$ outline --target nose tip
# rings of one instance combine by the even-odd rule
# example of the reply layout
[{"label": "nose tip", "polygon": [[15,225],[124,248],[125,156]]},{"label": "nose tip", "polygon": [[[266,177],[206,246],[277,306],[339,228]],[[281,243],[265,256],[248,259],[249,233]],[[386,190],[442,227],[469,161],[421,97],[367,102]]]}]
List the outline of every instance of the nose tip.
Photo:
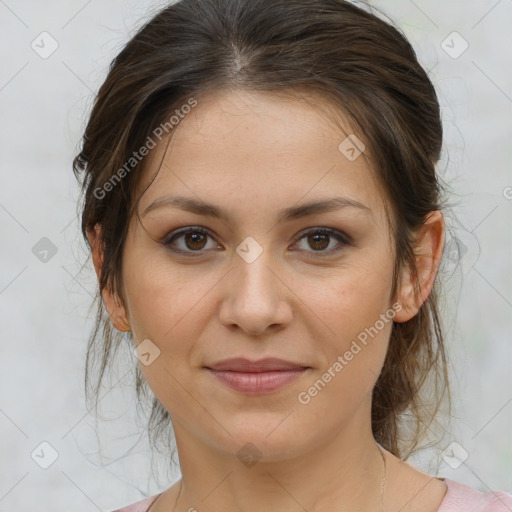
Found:
[{"label": "nose tip", "polygon": [[[224,292],[225,296],[220,311],[220,319],[224,325],[232,327],[237,326],[252,336],[261,336],[267,329],[275,330],[281,328],[292,319],[292,312],[284,287],[277,275],[269,266],[266,256],[262,256],[263,251],[255,251],[256,247],[253,242],[247,240],[247,245],[239,244],[243,255],[251,255],[252,262],[248,263],[242,255],[235,271],[228,280],[229,284]],[[261,253],[254,259],[256,252]]]}]

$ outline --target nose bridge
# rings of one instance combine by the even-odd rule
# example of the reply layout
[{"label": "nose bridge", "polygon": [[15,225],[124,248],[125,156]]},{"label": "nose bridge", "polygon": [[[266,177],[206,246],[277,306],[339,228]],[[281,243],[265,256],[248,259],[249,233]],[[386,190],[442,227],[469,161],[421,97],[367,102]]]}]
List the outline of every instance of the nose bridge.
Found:
[{"label": "nose bridge", "polygon": [[249,236],[238,245],[233,260],[234,270],[230,273],[232,282],[229,288],[229,296],[225,298],[221,311],[221,319],[224,323],[236,324],[243,329],[255,333],[263,332],[269,325],[282,324],[291,318],[290,305],[286,303],[286,295],[285,288],[277,276],[277,269],[270,249],[265,248],[254,238]]},{"label": "nose bridge", "polygon": [[237,256],[234,260],[235,261],[237,281],[235,288],[239,288],[242,294],[242,298],[246,300],[260,302],[261,307],[265,306],[270,307],[269,303],[275,301],[275,295],[279,292],[275,275],[270,269],[275,266],[271,251],[268,247],[268,245],[264,246],[251,236],[247,236],[236,248]]}]

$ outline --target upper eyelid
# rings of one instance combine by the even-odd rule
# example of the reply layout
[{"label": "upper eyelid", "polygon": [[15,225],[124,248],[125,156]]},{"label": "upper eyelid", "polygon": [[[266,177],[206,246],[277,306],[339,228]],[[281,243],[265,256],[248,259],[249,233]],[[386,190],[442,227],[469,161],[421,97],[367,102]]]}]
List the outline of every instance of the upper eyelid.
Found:
[{"label": "upper eyelid", "polygon": [[[295,238],[294,244],[301,240],[310,233],[322,232],[338,240],[338,242],[344,245],[348,245],[352,244],[352,238],[343,231],[333,228],[325,226],[314,226],[300,231]],[[165,237],[162,243],[165,245],[169,245],[176,240],[189,233],[200,232],[212,238],[218,243],[215,236],[211,233],[209,229],[199,226],[189,226],[191,227],[178,228],[175,233],[170,236]],[[197,251],[183,251],[181,252],[200,253],[203,251],[199,250]],[[327,253],[331,251],[318,251],[319,253],[323,252]]]}]

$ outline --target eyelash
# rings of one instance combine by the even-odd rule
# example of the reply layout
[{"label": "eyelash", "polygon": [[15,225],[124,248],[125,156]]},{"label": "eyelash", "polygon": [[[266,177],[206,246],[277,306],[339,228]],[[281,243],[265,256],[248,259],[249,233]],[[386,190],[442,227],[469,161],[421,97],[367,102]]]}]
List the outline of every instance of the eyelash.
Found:
[{"label": "eyelash", "polygon": [[[320,234],[327,235],[334,238],[340,242],[340,246],[336,249],[312,251],[307,251],[324,258],[324,255],[331,256],[340,252],[346,246],[352,245],[351,239],[344,233],[328,228],[314,228],[302,234],[295,243],[312,234]],[[193,251],[190,250],[186,251],[180,249],[172,248],[171,243],[189,233],[199,233],[213,238],[206,229],[199,227],[190,227],[178,231],[162,241],[162,244],[169,248],[169,250],[175,253],[184,254],[193,257],[201,256],[204,252],[203,250]],[[307,256],[311,258],[315,256]]]}]

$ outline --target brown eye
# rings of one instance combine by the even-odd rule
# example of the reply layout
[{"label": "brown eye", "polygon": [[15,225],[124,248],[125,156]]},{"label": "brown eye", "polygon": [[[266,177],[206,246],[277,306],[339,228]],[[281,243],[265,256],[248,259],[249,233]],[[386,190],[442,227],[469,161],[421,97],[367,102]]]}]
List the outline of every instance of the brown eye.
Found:
[{"label": "brown eye", "polygon": [[[316,252],[319,256],[330,255],[334,254],[340,251],[347,245],[351,245],[351,241],[349,237],[343,233],[338,231],[326,228],[319,228],[305,233],[298,241],[306,240],[307,247],[299,248],[302,250],[311,254]],[[338,240],[338,244],[332,242]],[[327,248],[331,245],[331,249]]]},{"label": "brown eye", "polygon": [[203,249],[207,238],[207,235],[200,233],[195,232],[185,233],[184,237],[185,245],[190,249],[194,250],[198,250]]},{"label": "brown eye", "polygon": [[308,235],[308,242],[310,247],[311,247],[315,250],[323,250],[327,248],[329,246],[330,236],[325,234],[316,234],[314,235]]},{"label": "brown eye", "polygon": [[[351,239],[343,233],[338,231],[326,228],[318,228],[305,233],[298,241],[306,240],[307,247],[300,248],[300,250],[311,254],[316,252],[319,257],[332,255],[339,252],[346,246],[351,245]],[[173,234],[167,239],[161,242],[172,251],[178,253],[199,256],[209,249],[219,248],[218,244],[208,248],[208,238],[214,239],[205,229],[192,227],[181,230]]]},{"label": "brown eye", "polygon": [[[203,251],[207,250],[208,238],[212,238],[208,232],[201,228],[188,228],[173,234],[170,238],[166,239],[162,243],[174,252],[189,253],[198,253],[199,256]],[[215,247],[219,247],[216,244]]]}]

